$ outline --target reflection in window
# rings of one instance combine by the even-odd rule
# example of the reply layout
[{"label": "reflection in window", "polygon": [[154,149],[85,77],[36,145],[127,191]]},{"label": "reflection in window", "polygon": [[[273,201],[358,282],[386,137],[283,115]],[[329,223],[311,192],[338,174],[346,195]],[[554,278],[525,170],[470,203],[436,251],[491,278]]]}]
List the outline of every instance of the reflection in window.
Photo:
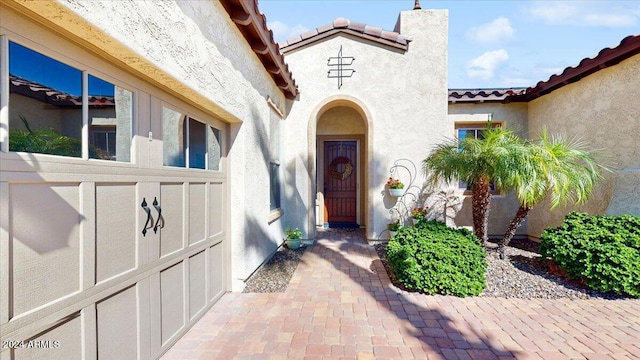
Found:
[{"label": "reflection in window", "polygon": [[221,150],[221,137],[220,130],[216,129],[212,127],[208,126],[207,136],[208,152],[208,169],[213,170],[220,170]]},{"label": "reflection in window", "polygon": [[162,118],[163,128],[163,165],[170,166],[204,169],[219,170],[221,150],[220,143],[220,131],[188,116],[167,108],[163,108],[163,114]]},{"label": "reflection in window", "polygon": [[206,169],[206,155],[207,151],[206,132],[206,125],[190,118],[189,121],[189,144],[188,148],[189,156],[189,168],[193,168]]},{"label": "reflection in window", "polygon": [[279,160],[280,156],[280,144],[281,122],[281,118],[272,109],[270,117],[269,145],[270,157],[269,167],[270,185],[270,210],[280,209],[281,205],[281,191],[280,168],[280,164]]},{"label": "reflection in window", "polygon": [[129,162],[132,131],[133,93],[91,75],[88,76],[88,99],[82,97],[82,75],[81,71],[16,43],[9,42],[9,80],[10,86],[9,109],[9,151],[15,151],[77,157],[82,157],[83,102],[87,103],[90,118],[84,119],[89,125],[89,138],[84,140],[88,142],[89,157]]},{"label": "reflection in window", "polygon": [[274,210],[281,207],[280,192],[281,185],[280,184],[279,168],[280,166],[279,162],[271,160],[270,163],[269,173],[270,177],[270,210]]},{"label": "reflection in window", "polygon": [[186,167],[185,156],[186,145],[184,133],[186,128],[185,120],[187,116],[173,110],[167,108],[163,108],[162,122],[163,136],[163,163],[165,166]]},{"label": "reflection in window", "polygon": [[9,108],[9,150],[27,152],[79,157],[82,153],[81,131],[82,127],[82,75],[81,71],[15,43],[9,42],[9,81],[10,85]]},{"label": "reflection in window", "polygon": [[88,102],[89,106],[89,117],[88,121],[90,129],[89,145],[89,154],[91,158],[130,162],[131,130],[133,106],[132,107],[133,93],[89,74],[88,80],[89,94]]}]

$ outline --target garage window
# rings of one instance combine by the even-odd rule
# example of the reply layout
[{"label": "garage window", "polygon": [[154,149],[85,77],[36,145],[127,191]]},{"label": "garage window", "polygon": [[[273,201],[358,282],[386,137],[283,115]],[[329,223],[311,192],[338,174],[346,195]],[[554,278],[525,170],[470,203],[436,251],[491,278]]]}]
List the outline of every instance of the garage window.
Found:
[{"label": "garage window", "polygon": [[169,166],[199,169],[219,170],[221,150],[220,141],[220,131],[200,121],[180,112],[165,107],[163,110],[163,117],[162,121],[163,131],[163,165]]},{"label": "garage window", "polygon": [[[1,73],[0,78],[9,80],[9,151],[47,154],[65,156],[113,160],[129,162],[130,157],[133,93],[57,60],[14,42],[8,42],[8,73]],[[113,132],[111,138],[107,135],[93,137],[89,134],[93,126],[111,128]],[[88,89],[85,95],[84,88]]]}]

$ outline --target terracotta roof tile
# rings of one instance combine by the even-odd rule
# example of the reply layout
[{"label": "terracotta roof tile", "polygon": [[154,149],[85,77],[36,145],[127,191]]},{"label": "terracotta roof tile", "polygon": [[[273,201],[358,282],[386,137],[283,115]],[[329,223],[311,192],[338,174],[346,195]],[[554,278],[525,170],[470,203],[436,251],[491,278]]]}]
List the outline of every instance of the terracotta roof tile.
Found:
[{"label": "terracotta roof tile", "polygon": [[[291,44],[295,43],[300,42],[303,40],[301,36],[302,35],[297,35],[292,37],[288,39],[287,39],[286,43]],[[281,47],[282,49],[282,46]]]},{"label": "terracotta roof tile", "polygon": [[366,24],[359,22],[351,22],[349,26],[349,28],[355,31],[363,33],[365,32]]},{"label": "terracotta roof tile", "polygon": [[383,30],[381,33],[381,38],[386,39],[392,41],[397,41],[399,34],[395,32],[385,31]]},{"label": "terracotta roof tile", "polygon": [[502,88],[498,89],[449,89],[449,103],[467,103],[490,102],[502,102],[510,96],[523,94],[525,92],[525,88]]},{"label": "terracotta roof tile", "polygon": [[334,20],[333,25],[334,28],[344,28],[349,27],[350,23],[350,20],[343,18],[338,18]]},{"label": "terracotta roof tile", "polygon": [[314,29],[306,32],[300,35],[301,39],[304,40],[312,37],[318,35],[318,31]]},{"label": "terracotta roof tile", "polygon": [[615,47],[602,49],[595,57],[582,59],[578,65],[565,68],[560,74],[551,75],[548,80],[538,82],[535,86],[527,88],[525,93],[510,98],[509,101],[530,101],[549,93],[571,83],[577,82],[581,79],[605,68],[615,65],[624,60],[633,56],[640,54],[640,35],[633,35],[625,38]]},{"label": "terracotta roof tile", "polygon": [[323,33],[325,32],[334,29],[333,24],[325,24],[325,25],[318,27],[317,30],[318,33]]},{"label": "terracotta roof tile", "polygon": [[305,33],[300,36],[293,37],[279,44],[281,50],[284,52],[299,48],[316,41],[335,34],[339,32],[344,32],[386,45],[394,47],[406,51],[410,40],[405,36],[393,31],[385,31],[378,27],[370,26],[363,23],[353,21],[343,18],[337,18],[330,24],[324,25]]},{"label": "terracotta roof tile", "polygon": [[377,37],[380,37],[383,30],[380,27],[366,26],[364,32],[366,34]]},{"label": "terracotta roof tile", "polygon": [[[82,105],[82,96],[78,96],[63,92],[41,84],[16,76],[10,74],[9,79],[10,88],[12,93],[16,93],[25,96],[59,107],[78,107]],[[115,106],[114,96],[90,96],[88,97],[89,102],[89,106]]]}]

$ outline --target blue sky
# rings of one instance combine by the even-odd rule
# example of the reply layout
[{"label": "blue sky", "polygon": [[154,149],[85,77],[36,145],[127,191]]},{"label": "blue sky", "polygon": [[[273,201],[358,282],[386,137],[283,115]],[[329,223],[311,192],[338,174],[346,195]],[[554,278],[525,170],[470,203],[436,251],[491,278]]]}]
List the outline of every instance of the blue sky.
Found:
[{"label": "blue sky", "polygon": [[[616,47],[625,36],[640,34],[640,1],[509,1],[433,1],[421,0],[422,9],[449,9],[449,88],[483,88],[532,86],[569,66],[576,66],[583,58],[596,56],[604,47]],[[260,0],[259,5],[276,37],[276,41],[282,41],[294,35],[332,22],[334,18],[342,17],[392,31],[400,11],[413,9],[414,0],[343,0],[325,1],[303,0]]]}]

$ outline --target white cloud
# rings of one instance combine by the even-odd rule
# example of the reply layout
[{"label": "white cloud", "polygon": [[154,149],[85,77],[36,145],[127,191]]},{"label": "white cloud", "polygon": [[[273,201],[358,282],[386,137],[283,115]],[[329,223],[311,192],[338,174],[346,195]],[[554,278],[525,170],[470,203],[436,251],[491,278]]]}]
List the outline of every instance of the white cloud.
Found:
[{"label": "white cloud", "polygon": [[467,65],[467,74],[469,78],[478,78],[484,80],[489,80],[494,78],[496,70],[503,66],[510,59],[507,51],[503,49],[489,51],[484,53],[478,57],[469,61]]},{"label": "white cloud", "polygon": [[279,21],[272,21],[267,23],[267,26],[272,30],[275,42],[281,42],[286,40],[290,38],[308,31],[309,29],[303,25],[299,24],[292,26]]},{"label": "white cloud", "polygon": [[545,24],[560,25],[576,25],[596,27],[628,27],[638,25],[640,13],[640,7],[631,1],[627,6],[611,6],[605,2],[563,1],[551,2],[545,1],[543,2],[534,2],[527,11],[532,17],[542,20]]},{"label": "white cloud", "polygon": [[467,31],[466,36],[468,40],[478,43],[498,44],[514,39],[515,29],[511,26],[510,19],[503,17],[499,17],[489,23],[483,24],[477,27],[473,27]]}]

